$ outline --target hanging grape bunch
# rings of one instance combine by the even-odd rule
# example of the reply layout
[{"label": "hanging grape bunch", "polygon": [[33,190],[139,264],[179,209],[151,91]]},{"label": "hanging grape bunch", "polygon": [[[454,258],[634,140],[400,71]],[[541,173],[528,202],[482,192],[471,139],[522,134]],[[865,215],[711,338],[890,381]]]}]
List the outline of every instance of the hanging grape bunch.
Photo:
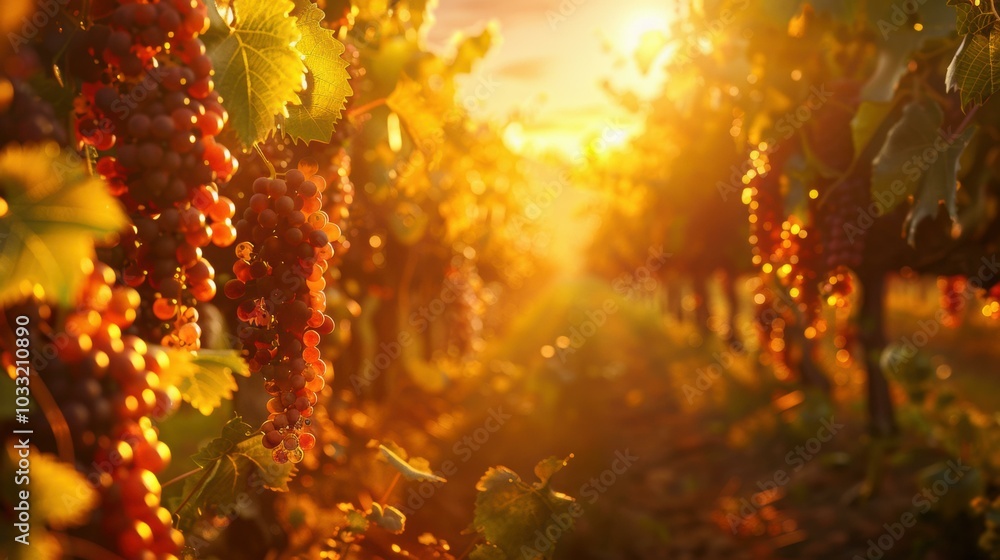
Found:
[{"label": "hanging grape bunch", "polygon": [[861,264],[864,252],[866,231],[858,225],[860,213],[865,211],[870,198],[870,176],[854,175],[834,187],[822,213],[823,219],[823,238],[825,261],[825,269],[829,272],[823,290],[839,303],[853,291],[851,277],[849,271],[857,268]]},{"label": "hanging grape bunch", "polygon": [[80,95],[73,101],[77,141],[102,153],[95,168],[132,214],[134,227],[124,233],[122,244],[128,261],[123,279],[133,287],[145,286],[142,313],[149,335],[166,346],[197,350],[200,346],[200,331],[195,304],[211,300],[216,292],[213,269],[201,252],[208,245],[228,246],[234,241],[233,202],[219,195],[216,181],[228,181],[238,166],[228,149],[214,140],[228,118],[214,89],[212,64],[198,35],[208,26],[206,5],[200,1],[161,0],[147,3],[130,2],[110,3],[90,12],[95,24],[86,29],[50,28],[48,43],[54,53],[66,52],[63,64],[67,72],[83,81]]},{"label": "hanging grape bunch", "polygon": [[271,398],[267,405],[270,415],[262,427],[264,447],[272,450],[272,457],[277,463],[300,462],[317,439],[307,430],[319,393],[325,385],[326,362],[321,359],[318,347],[321,336],[334,331],[333,319],[326,315],[325,274],[334,251],[329,239],[340,232],[322,210],[322,196],[314,181],[307,181],[301,171],[294,169],[287,172],[284,179],[258,178],[253,184],[253,194],[241,220],[237,223],[238,241],[236,252],[238,259],[233,268],[236,277],[225,285],[225,294],[239,302],[237,313],[240,324],[238,332],[250,370],[261,374]]},{"label": "hanging grape bunch", "polygon": [[[179,405],[180,399],[176,387],[161,385],[159,374],[169,367],[167,355],[161,350],[148,347],[142,339],[121,334],[135,320],[139,294],[130,287],[117,285],[114,271],[104,264],[87,261],[92,270],[85,281],[76,307],[58,314],[51,308],[36,301],[31,306],[35,323],[49,336],[56,351],[39,371],[40,377],[52,395],[68,428],[73,455],[81,472],[85,473],[99,492],[102,516],[94,516],[82,531],[128,560],[144,558],[175,559],[184,541],[181,533],[174,528],[170,512],[160,505],[161,489],[156,475],[165,469],[171,458],[170,450],[160,438],[150,419],[163,419]],[[6,353],[3,360],[6,365],[13,362],[12,354]],[[59,316],[61,328],[55,329],[53,316]],[[40,348],[46,338],[36,340]]]}]

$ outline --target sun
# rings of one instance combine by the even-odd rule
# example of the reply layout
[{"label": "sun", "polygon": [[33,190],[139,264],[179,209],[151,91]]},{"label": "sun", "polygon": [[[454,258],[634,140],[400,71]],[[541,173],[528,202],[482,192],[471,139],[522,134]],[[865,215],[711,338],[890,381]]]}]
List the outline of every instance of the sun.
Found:
[{"label": "sun", "polygon": [[674,19],[668,10],[648,7],[630,13],[622,27],[621,44],[625,47],[627,52],[632,51],[639,47],[643,37],[652,32],[660,32],[665,36],[669,31],[670,22]]}]

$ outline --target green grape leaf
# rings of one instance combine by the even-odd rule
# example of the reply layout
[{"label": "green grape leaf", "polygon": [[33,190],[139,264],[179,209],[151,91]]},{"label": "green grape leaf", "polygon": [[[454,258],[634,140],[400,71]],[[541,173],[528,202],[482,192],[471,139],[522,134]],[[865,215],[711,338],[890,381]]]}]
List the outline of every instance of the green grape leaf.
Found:
[{"label": "green grape leaf", "polygon": [[881,204],[883,212],[891,210],[909,197],[914,196],[914,205],[908,218],[908,239],[912,245],[917,226],[923,219],[937,215],[939,201],[943,201],[951,218],[957,221],[956,189],[959,158],[974,133],[974,128],[970,127],[957,137],[945,136],[940,129],[943,119],[943,112],[934,101],[919,102],[915,101],[905,106],[902,118],[889,130],[884,144],[873,162],[872,181],[872,197]]},{"label": "green grape leaf", "polygon": [[248,460],[258,467],[258,473],[264,487],[276,491],[285,492],[289,491],[288,482],[294,477],[294,464],[289,462],[281,464],[273,462],[271,451],[264,447],[260,437],[255,436],[237,444],[234,449],[235,454]]},{"label": "green grape leaf", "polygon": [[366,532],[370,525],[370,521],[364,514],[364,513],[355,509],[354,510],[352,505],[346,514],[347,527],[345,527],[345,531],[360,534]]},{"label": "green grape leaf", "polygon": [[296,141],[329,141],[347,100],[353,93],[348,81],[347,62],[341,56],[345,50],[345,46],[333,37],[333,31],[321,27],[324,12],[309,0],[295,0],[295,9],[292,14],[303,37],[295,46],[305,57],[308,87],[300,93],[301,105],[288,105],[288,116],[284,122],[283,132]]},{"label": "green grape leaf", "polygon": [[551,478],[567,464],[570,457],[562,459],[553,456],[539,462],[534,468],[534,473],[538,478],[543,487],[547,487]]},{"label": "green grape leaf", "polygon": [[230,118],[229,122],[245,149],[268,136],[276,127],[276,115],[288,116],[286,104],[299,102],[298,92],[302,90],[306,69],[301,53],[294,46],[302,38],[293,18],[288,17],[295,6],[292,0],[233,0],[235,20],[227,35],[207,45],[216,74],[216,85]]},{"label": "green grape leaf", "polygon": [[128,221],[118,202],[109,194],[102,180],[89,176],[83,163],[74,153],[62,150],[54,143],[26,147],[11,145],[0,154],[0,271],[0,307],[35,293],[67,306],[73,304],[87,271],[88,261],[93,258],[95,241],[104,241],[125,227]]},{"label": "green grape leaf", "polygon": [[240,496],[242,492],[253,493],[259,492],[261,487],[277,491],[288,491],[287,483],[294,475],[295,467],[293,463],[277,464],[271,458],[271,452],[263,447],[258,431],[243,421],[240,416],[234,416],[223,428],[221,435],[199,449],[191,459],[204,470],[187,478],[181,495],[172,500],[180,520],[177,528],[188,531],[209,508],[233,508],[244,500]]},{"label": "green grape leaf", "polygon": [[446,479],[436,475],[430,471],[426,464],[426,461],[413,458],[409,462],[401,457],[384,445],[380,445],[379,449],[386,460],[409,480],[440,482],[446,482]]},{"label": "green grape leaf", "polygon": [[367,517],[368,520],[394,534],[399,534],[403,532],[405,525],[405,516],[401,511],[394,507],[390,506],[384,506],[378,503],[373,503],[371,511]]},{"label": "green grape leaf", "polygon": [[161,376],[161,380],[164,384],[178,387],[183,399],[204,415],[209,415],[225,401],[230,400],[237,387],[234,375],[250,376],[249,367],[236,350],[213,350],[203,349],[193,353],[185,350],[163,349],[169,354],[170,366]]},{"label": "green grape leaf", "polygon": [[946,72],[946,85],[948,91],[959,90],[963,106],[972,103],[981,103],[1000,88],[1000,27],[993,25],[984,33],[974,33],[965,36]]},{"label": "green grape leaf", "polygon": [[175,513],[177,517],[176,528],[182,531],[190,531],[204,514],[209,507],[231,507],[236,499],[239,474],[236,462],[230,455],[223,455],[208,466],[205,470],[187,478],[183,486],[182,497],[178,499],[174,505]]},{"label": "green grape leaf", "polygon": [[852,133],[855,158],[863,153],[871,142],[877,137],[893,107],[893,103],[883,102],[863,101],[860,105],[850,124]]},{"label": "green grape leaf", "polygon": [[198,465],[203,467],[234,451],[237,445],[253,437],[256,431],[253,427],[243,421],[240,416],[235,416],[224,425],[221,436],[214,439],[200,449],[191,459]]},{"label": "green grape leaf", "polygon": [[935,164],[926,171],[927,178],[923,183],[923,187],[915,200],[914,205],[906,221],[908,230],[907,237],[909,244],[914,245],[918,226],[924,219],[937,217],[939,209],[939,204],[942,200],[953,223],[958,222],[958,211],[956,202],[957,178],[959,167],[959,159],[975,132],[975,127],[970,127],[951,143]]},{"label": "green grape leaf", "polygon": [[975,33],[982,33],[992,26],[996,22],[996,18],[991,12],[989,3],[981,2],[978,6],[973,2],[963,1],[954,4],[956,11],[956,27],[959,35],[967,35]]},{"label": "green grape leaf", "polygon": [[[563,533],[568,531],[580,510],[573,498],[549,489],[547,477],[538,483],[530,485],[522,481],[518,475],[505,467],[499,466],[488,470],[478,483],[473,524],[474,529],[481,534],[507,558],[551,558],[555,546],[547,546],[542,550],[534,548],[540,531],[543,536],[550,527],[558,525]],[[558,470],[552,458],[539,463],[535,470],[540,476],[549,476]],[[485,550],[480,553],[482,558],[497,557],[494,552]]]}]

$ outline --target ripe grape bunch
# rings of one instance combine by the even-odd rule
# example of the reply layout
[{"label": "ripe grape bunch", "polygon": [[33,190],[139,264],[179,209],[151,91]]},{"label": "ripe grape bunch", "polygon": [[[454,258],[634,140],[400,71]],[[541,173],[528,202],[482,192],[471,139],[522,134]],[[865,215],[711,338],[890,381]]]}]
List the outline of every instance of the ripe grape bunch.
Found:
[{"label": "ripe grape bunch", "polygon": [[852,290],[849,270],[853,270],[861,265],[865,248],[866,231],[858,225],[859,211],[864,212],[870,198],[870,177],[856,175],[847,179],[835,188],[825,205],[827,209],[823,214],[823,238],[826,269],[828,273],[825,290],[835,296],[847,296]]},{"label": "ripe grape bunch", "polygon": [[269,419],[262,425],[263,443],[277,463],[300,462],[316,442],[316,437],[307,431],[318,395],[325,385],[326,362],[321,359],[319,345],[321,336],[333,332],[333,319],[326,315],[325,274],[333,253],[330,237],[339,234],[339,229],[322,210],[322,196],[314,182],[298,169],[287,171],[284,179],[259,178],[255,180],[249,206],[237,224],[237,260],[233,268],[236,278],[228,282],[224,289],[227,296],[238,301],[237,315],[241,323],[238,332],[250,371],[261,373],[265,381],[265,388],[272,397],[268,402]]},{"label": "ripe grape bunch", "polygon": [[[122,238],[128,262],[124,278],[132,287],[149,286],[142,300],[153,302],[152,309],[144,309],[142,315],[161,321],[151,334],[165,345],[197,350],[201,345],[195,304],[211,300],[216,292],[213,268],[201,255],[207,245],[229,246],[236,239],[232,219],[235,207],[229,199],[219,196],[217,182],[228,181],[238,166],[226,147],[214,141],[228,118],[214,89],[212,64],[198,35],[208,26],[207,9],[202,0],[154,0],[107,3],[90,12],[95,23],[85,30],[62,29],[55,35],[54,52],[67,51],[64,67],[82,81],[81,94],[74,102],[77,139],[102,153],[95,167],[131,212],[136,227]],[[56,50],[60,38],[69,48]]]},{"label": "ripe grape bunch", "polygon": [[[95,511],[102,512],[80,531],[90,539],[100,536],[99,543],[126,559],[176,559],[184,542],[181,533],[173,528],[170,512],[160,505],[161,489],[156,475],[165,469],[170,459],[170,449],[159,437],[150,419],[162,419],[176,408],[180,401],[176,388],[159,384],[159,374],[169,367],[167,355],[161,350],[149,347],[138,337],[121,335],[135,320],[139,294],[130,287],[117,285],[114,271],[103,263],[92,263],[93,269],[84,283],[77,307],[62,314],[39,302],[32,305],[36,324],[44,325],[39,331],[48,334],[55,352],[39,370],[39,376],[49,389],[68,428],[78,468],[98,491],[101,504]],[[63,326],[57,333],[53,326],[56,315]],[[52,425],[53,433],[61,433],[57,426]],[[40,347],[49,341],[39,338]]]}]

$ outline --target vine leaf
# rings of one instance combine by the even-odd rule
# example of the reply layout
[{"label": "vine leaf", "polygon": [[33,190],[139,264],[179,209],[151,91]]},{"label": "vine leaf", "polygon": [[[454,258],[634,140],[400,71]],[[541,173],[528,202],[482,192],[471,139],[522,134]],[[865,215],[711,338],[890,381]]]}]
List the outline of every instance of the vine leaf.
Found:
[{"label": "vine leaf", "polygon": [[958,2],[947,2],[956,8],[956,28],[959,35],[966,35],[976,33],[982,33],[986,31],[996,23],[996,18],[991,12],[990,7],[988,2],[980,2],[977,6],[975,2],[960,1]]},{"label": "vine leaf", "polygon": [[959,159],[975,132],[975,127],[970,127],[961,134],[947,149],[941,156],[938,161],[927,170],[928,177],[923,188],[917,197],[913,207],[906,221],[908,230],[907,235],[908,242],[911,246],[915,245],[915,238],[918,226],[924,219],[937,217],[939,209],[939,203],[943,201],[953,224],[958,222],[958,214],[956,201],[957,179],[959,168]]},{"label": "vine leaf", "polygon": [[498,44],[500,40],[500,30],[498,22],[491,20],[478,35],[463,36],[459,35],[454,39],[457,43],[455,55],[452,60],[450,70],[452,74],[462,74],[469,73],[476,64],[485,57],[492,47]]},{"label": "vine leaf", "polygon": [[334,32],[321,26],[324,12],[310,0],[295,0],[295,8],[292,14],[302,35],[296,47],[305,57],[308,87],[300,93],[301,105],[288,105],[288,115],[284,122],[284,132],[295,141],[329,141],[349,97],[354,94],[348,82],[347,61],[341,57],[345,50],[344,45],[333,37]]},{"label": "vine leaf", "polygon": [[908,241],[913,245],[917,227],[925,218],[937,216],[939,201],[943,201],[952,220],[957,221],[956,189],[959,158],[974,133],[974,127],[970,127],[956,137],[944,136],[940,129],[943,119],[943,113],[936,103],[915,101],[905,106],[902,118],[890,129],[881,150],[874,160],[872,176],[872,194],[883,206],[882,211],[887,212],[909,197],[914,196],[914,205],[907,219]]},{"label": "vine leaf", "polygon": [[993,25],[981,33],[971,33],[965,36],[946,73],[946,85],[948,91],[959,90],[963,106],[973,103],[981,103],[1000,88],[1000,27]]},{"label": "vine leaf", "polygon": [[[540,482],[528,485],[514,472],[502,466],[490,468],[478,482],[473,525],[475,530],[486,538],[488,545],[479,548],[475,557],[484,559],[501,558],[551,558],[555,546],[546,546],[543,551],[534,547],[540,531],[543,536],[551,526],[558,526],[563,534],[569,529],[575,516],[570,513],[576,504],[574,499],[549,488],[549,478],[563,467],[565,461],[553,457],[542,461],[535,468],[535,473],[540,477]],[[493,551],[489,545],[499,549]]]},{"label": "vine leaf", "polygon": [[277,115],[288,116],[286,105],[300,101],[297,93],[303,89],[306,69],[301,53],[294,46],[302,38],[293,18],[288,17],[295,6],[292,0],[233,0],[235,20],[227,33],[212,33],[205,38],[216,40],[207,46],[216,72],[216,85],[230,118],[229,122],[245,149],[264,138],[275,129]]},{"label": "vine leaf", "polygon": [[230,455],[223,455],[206,467],[204,472],[191,477],[185,480],[182,493],[185,498],[175,513],[179,518],[176,524],[177,528],[182,531],[189,531],[201,517],[205,510],[211,506],[231,507],[236,498],[238,475],[238,469],[236,463]]},{"label": "vine leaf", "polygon": [[390,449],[385,445],[379,445],[379,450],[388,462],[409,480],[439,482],[447,482],[445,479],[430,472],[426,460],[418,458],[412,458],[408,461]]},{"label": "vine leaf", "polygon": [[31,467],[32,473],[46,484],[33,485],[31,493],[32,501],[32,513],[40,515],[51,528],[60,529],[81,525],[89,519],[89,513],[98,503],[98,494],[84,477],[70,465],[60,462],[50,453],[33,456]]},{"label": "vine leaf", "polygon": [[394,507],[390,506],[384,506],[378,503],[373,503],[370,512],[366,517],[366,519],[394,534],[399,534],[404,531],[405,523],[405,516],[401,511]]},{"label": "vine leaf", "polygon": [[850,123],[855,157],[859,157],[877,137],[893,107],[892,103],[884,102],[862,101]]},{"label": "vine leaf", "polygon": [[568,462],[569,458],[561,459],[553,456],[539,462],[534,468],[534,473],[538,478],[543,487],[547,487],[552,477],[564,467]]},{"label": "vine leaf", "polygon": [[8,304],[41,289],[46,297],[64,305],[71,305],[87,272],[87,261],[94,257],[94,241],[103,241],[122,229],[128,222],[122,209],[101,180],[88,175],[82,162],[74,153],[62,150],[54,142],[30,147],[11,145],[0,154],[0,271],[0,307]]},{"label": "vine leaf", "polygon": [[209,415],[226,400],[230,400],[237,388],[234,373],[248,378],[250,372],[246,363],[235,350],[213,350],[203,349],[195,353],[184,350],[164,349],[169,354],[170,366],[161,377],[163,384],[177,386],[183,399],[204,415]]},{"label": "vine leaf", "polygon": [[288,483],[292,476],[294,465],[290,463],[278,464],[273,461],[271,451],[263,447],[260,437],[255,436],[236,445],[234,453],[250,461],[259,468],[258,474],[265,488],[277,491],[285,492],[289,491]]},{"label": "vine leaf", "polygon": [[183,531],[189,531],[205,512],[213,508],[217,510],[232,510],[248,500],[243,498],[242,493],[258,493],[264,488],[280,491],[288,491],[287,484],[294,474],[294,463],[277,464],[271,460],[270,452],[263,447],[258,432],[237,415],[224,426],[221,435],[199,449],[192,459],[203,470],[187,478],[181,494],[173,499],[174,514],[178,517],[177,528]]}]

